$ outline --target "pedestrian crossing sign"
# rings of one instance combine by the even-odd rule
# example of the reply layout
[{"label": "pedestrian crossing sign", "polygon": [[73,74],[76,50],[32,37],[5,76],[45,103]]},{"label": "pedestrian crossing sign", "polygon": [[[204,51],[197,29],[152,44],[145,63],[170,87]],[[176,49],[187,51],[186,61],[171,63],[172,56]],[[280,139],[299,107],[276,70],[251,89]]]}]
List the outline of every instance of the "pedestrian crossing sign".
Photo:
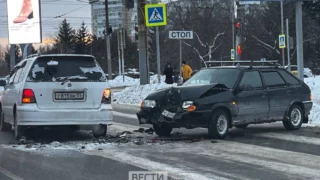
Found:
[{"label": "pedestrian crossing sign", "polygon": [[164,4],[147,4],[145,7],[145,15],[146,25],[147,27],[158,26],[164,26],[168,23],[167,22],[166,5]]}]

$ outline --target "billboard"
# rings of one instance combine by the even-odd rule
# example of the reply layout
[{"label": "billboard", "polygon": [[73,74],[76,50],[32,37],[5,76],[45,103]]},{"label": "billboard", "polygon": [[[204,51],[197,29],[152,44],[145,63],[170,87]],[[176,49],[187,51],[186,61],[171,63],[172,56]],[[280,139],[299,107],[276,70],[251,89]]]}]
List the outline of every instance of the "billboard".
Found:
[{"label": "billboard", "polygon": [[38,43],[42,43],[41,22],[40,0],[7,0],[8,25],[9,40],[9,44],[19,44]]}]

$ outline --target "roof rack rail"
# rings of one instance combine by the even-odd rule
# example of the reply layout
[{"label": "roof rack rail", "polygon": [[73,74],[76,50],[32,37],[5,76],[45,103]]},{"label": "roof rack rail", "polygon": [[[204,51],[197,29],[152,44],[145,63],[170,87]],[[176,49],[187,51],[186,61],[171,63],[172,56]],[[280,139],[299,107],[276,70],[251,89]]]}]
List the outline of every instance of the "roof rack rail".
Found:
[{"label": "roof rack rail", "polygon": [[239,65],[239,63],[250,63],[250,68],[252,68],[252,64],[255,63],[266,63],[272,65],[276,66],[275,67],[281,66],[278,62],[280,61],[276,60],[267,60],[263,61],[259,60],[237,60],[233,61],[206,61],[204,62],[207,67],[209,65],[210,68],[211,64],[218,63],[233,63],[235,65]]},{"label": "roof rack rail", "polygon": [[25,60],[26,59],[34,57],[37,57],[41,55],[39,54],[33,54],[26,56]]}]

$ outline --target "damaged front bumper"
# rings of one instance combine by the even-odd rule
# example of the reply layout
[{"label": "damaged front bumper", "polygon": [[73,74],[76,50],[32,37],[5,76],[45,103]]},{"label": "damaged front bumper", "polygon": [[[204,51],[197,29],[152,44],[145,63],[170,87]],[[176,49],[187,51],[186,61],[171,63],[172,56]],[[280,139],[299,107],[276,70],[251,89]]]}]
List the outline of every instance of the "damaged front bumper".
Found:
[{"label": "damaged front bumper", "polygon": [[138,121],[139,119],[139,124],[162,124],[164,123],[172,127],[178,128],[179,127],[191,128],[202,127],[207,127],[208,121],[209,120],[211,119],[212,115],[212,111],[210,110],[204,111],[200,111],[188,112],[186,111],[174,113],[164,110],[165,111],[156,110],[158,109],[144,108],[146,109],[142,109],[137,113]]}]

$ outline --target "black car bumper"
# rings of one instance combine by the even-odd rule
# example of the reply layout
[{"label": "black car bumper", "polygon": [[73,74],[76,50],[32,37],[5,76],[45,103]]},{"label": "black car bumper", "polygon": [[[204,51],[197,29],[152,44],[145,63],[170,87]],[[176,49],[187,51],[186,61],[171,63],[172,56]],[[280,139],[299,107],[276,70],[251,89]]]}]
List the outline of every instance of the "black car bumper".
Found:
[{"label": "black car bumper", "polygon": [[165,123],[172,127],[181,127],[190,128],[203,127],[207,127],[208,121],[209,120],[210,120],[212,116],[212,112],[211,110],[201,111],[188,112],[184,111],[185,112],[179,112],[174,114],[173,118],[168,117],[162,114],[162,112],[157,111],[153,109],[141,109],[137,114],[138,119],[140,124],[154,124]]}]

